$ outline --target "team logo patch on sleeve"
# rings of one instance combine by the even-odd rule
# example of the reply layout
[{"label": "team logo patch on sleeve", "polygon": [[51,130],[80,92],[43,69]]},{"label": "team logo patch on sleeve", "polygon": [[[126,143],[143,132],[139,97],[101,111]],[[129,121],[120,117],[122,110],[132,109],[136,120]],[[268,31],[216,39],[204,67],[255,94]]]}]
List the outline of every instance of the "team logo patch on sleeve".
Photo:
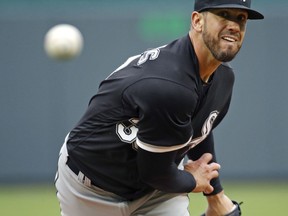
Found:
[{"label": "team logo patch on sleeve", "polygon": [[210,113],[208,117],[205,121],[202,127],[201,134],[201,136],[193,139],[191,141],[189,144],[190,145],[190,149],[194,147],[200,143],[208,136],[211,131],[213,127],[213,123],[214,123],[216,119],[219,114],[220,113],[216,110]]},{"label": "team logo patch on sleeve", "polygon": [[116,125],[116,133],[122,142],[128,143],[132,143],[136,140],[137,132],[138,132],[137,123],[140,120],[134,119],[133,118],[128,121],[124,122],[121,122]]}]

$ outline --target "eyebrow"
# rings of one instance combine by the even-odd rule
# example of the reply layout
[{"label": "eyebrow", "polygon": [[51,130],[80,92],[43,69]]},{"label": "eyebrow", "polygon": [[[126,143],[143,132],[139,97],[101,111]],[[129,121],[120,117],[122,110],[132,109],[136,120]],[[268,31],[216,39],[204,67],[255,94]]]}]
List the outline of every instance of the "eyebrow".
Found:
[{"label": "eyebrow", "polygon": [[237,11],[240,13],[236,15],[242,15],[242,14],[248,17],[248,12],[244,9],[228,8],[220,8],[218,9],[211,9],[206,11],[214,13],[220,12],[224,12],[222,11],[226,12],[231,13],[231,11]]},{"label": "eyebrow", "polygon": [[[230,21],[231,19],[233,20],[238,19],[236,18],[242,15],[245,16],[246,20],[248,19],[248,12],[244,10],[239,9],[227,8],[221,8],[217,9],[211,9],[206,11],[209,12],[217,16],[224,17],[222,18],[229,19],[228,17],[221,16],[219,13],[223,12],[227,12],[230,18]],[[232,10],[237,11],[235,10],[239,11],[239,13],[235,14],[231,12]]]}]

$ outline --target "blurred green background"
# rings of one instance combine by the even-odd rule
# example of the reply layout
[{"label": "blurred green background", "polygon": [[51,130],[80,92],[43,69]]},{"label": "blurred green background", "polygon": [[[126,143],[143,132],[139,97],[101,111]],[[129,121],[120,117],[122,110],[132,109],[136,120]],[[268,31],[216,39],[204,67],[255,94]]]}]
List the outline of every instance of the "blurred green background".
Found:
[{"label": "blurred green background", "polygon": [[[286,215],[287,210],[288,192],[288,187],[287,183],[281,182],[240,182],[226,182],[225,187],[226,193],[232,198],[238,201],[243,201],[241,207],[243,215],[252,216],[263,216],[282,215]],[[56,191],[52,185],[27,185],[23,186],[17,185],[19,186],[7,187],[0,187],[0,195],[1,215],[10,216],[53,216],[60,215],[60,212],[58,202],[56,198]],[[206,200],[202,194],[190,194],[190,210],[191,216],[200,216],[206,208]]]}]

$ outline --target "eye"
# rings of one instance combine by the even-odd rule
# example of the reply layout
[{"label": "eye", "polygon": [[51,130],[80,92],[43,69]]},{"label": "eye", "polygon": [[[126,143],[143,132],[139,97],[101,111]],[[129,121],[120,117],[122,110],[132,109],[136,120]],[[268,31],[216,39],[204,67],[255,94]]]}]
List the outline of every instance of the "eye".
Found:
[{"label": "eye", "polygon": [[245,22],[247,19],[247,17],[243,14],[237,16],[237,21],[241,22]]},{"label": "eye", "polygon": [[229,19],[230,18],[230,14],[226,11],[221,11],[217,14],[220,16],[226,19]]}]

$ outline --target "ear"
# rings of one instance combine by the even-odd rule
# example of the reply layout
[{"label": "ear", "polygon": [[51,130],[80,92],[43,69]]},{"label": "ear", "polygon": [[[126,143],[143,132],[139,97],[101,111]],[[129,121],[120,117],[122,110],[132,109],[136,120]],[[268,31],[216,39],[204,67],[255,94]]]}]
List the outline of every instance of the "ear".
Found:
[{"label": "ear", "polygon": [[197,32],[202,32],[204,21],[204,19],[203,14],[202,14],[198,12],[194,11],[191,15],[191,25],[193,29]]}]

